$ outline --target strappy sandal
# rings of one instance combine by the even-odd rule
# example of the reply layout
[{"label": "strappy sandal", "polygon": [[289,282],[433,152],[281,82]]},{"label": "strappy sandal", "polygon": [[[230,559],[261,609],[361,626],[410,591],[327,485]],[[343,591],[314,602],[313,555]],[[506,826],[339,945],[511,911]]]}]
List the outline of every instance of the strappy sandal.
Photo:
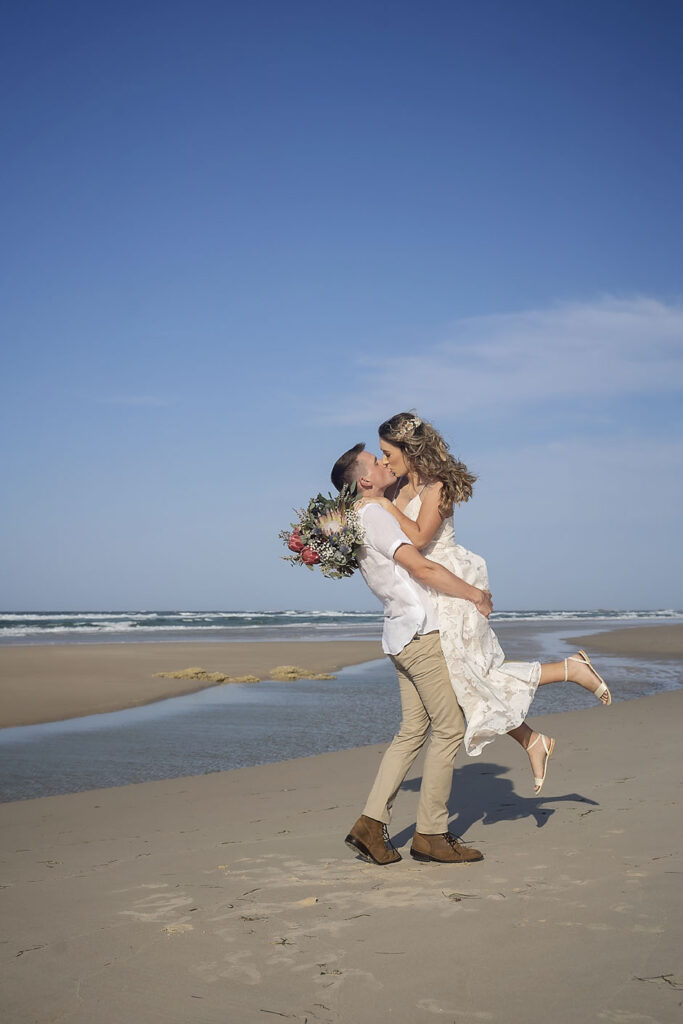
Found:
[{"label": "strappy sandal", "polygon": [[[605,706],[611,705],[612,701],[611,693],[607,685],[602,677],[593,666],[588,656],[584,650],[579,650],[580,657],[569,657],[564,659],[565,674],[564,675],[564,681],[568,681],[568,661],[571,661],[586,665],[596,677],[599,681],[599,685],[593,693],[596,698]],[[607,697],[603,700],[603,696]]]},{"label": "strappy sandal", "polygon": [[534,792],[537,796],[541,792],[546,778],[549,760],[552,755],[555,748],[555,739],[551,738],[539,733],[536,738],[527,748],[527,752],[530,750],[541,740],[546,757],[544,762],[543,775],[540,777],[534,777]]}]

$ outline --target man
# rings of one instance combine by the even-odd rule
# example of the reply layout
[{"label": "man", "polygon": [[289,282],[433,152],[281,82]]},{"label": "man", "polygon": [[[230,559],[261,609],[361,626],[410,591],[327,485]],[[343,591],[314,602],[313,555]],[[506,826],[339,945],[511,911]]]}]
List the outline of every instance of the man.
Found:
[{"label": "man", "polygon": [[[401,726],[385,753],[362,815],[345,838],[348,846],[367,860],[384,866],[402,859],[387,837],[394,797],[432,728],[431,739],[426,752],[417,815],[417,826],[410,853],[416,860],[455,863],[482,860],[482,852],[467,847],[448,831],[448,807],[454,760],[465,731],[463,715],[453,690],[440,644],[436,612],[427,587],[473,602],[485,616],[492,610],[491,595],[466,583],[442,566],[423,557],[402,531],[394,517],[377,503],[369,503],[359,509],[365,538],[358,556],[359,568],[366,582],[384,606],[383,650],[389,655],[398,672],[402,709]],[[356,483],[360,496],[379,499],[396,477],[360,444],[354,446],[336,461],[330,478],[339,491],[344,484]]]}]

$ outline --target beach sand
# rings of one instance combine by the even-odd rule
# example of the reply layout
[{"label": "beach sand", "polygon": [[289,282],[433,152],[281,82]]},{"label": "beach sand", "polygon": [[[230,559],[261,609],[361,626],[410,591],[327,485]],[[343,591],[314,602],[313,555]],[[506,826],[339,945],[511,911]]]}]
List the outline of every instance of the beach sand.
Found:
[{"label": "beach sand", "polygon": [[425,1024],[443,1022],[667,1024],[680,1020],[683,1001],[683,886],[680,721],[683,691],[546,717],[536,723],[558,740],[544,792],[535,799],[525,759],[516,745],[502,737],[477,760],[458,755],[452,799],[453,829],[486,853],[482,864],[420,866],[408,856],[421,771],[419,759],[397,798],[391,832],[405,859],[384,869],[355,859],[342,840],[361,809],[385,745],[233,771],[0,805],[2,980],[0,1006],[7,1024],[114,1024],[161,1021],[165,1024],[261,1024],[277,1019],[312,1024]]},{"label": "beach sand", "polygon": [[570,638],[565,642],[585,648],[588,652],[604,653],[617,656],[683,660],[683,624],[668,624],[666,625],[642,625],[612,630],[601,633]]},{"label": "beach sand", "polygon": [[[312,673],[335,672],[342,668],[383,657],[379,640],[343,641],[134,643],[0,646],[0,728],[66,719],[122,709],[205,689],[208,683],[198,680],[155,678],[154,672],[181,670],[193,666],[234,676],[252,674],[265,679],[276,665],[299,665]],[[596,653],[652,658],[683,659],[683,625],[640,625],[577,637],[562,642]],[[502,623],[496,626],[504,648],[514,643],[518,657],[535,658],[534,637],[539,631],[557,628],[553,624]]]},{"label": "beach sand", "polygon": [[175,671],[198,665],[209,672],[222,672],[231,676],[251,674],[265,679],[274,667],[285,664],[300,666],[313,673],[334,672],[344,667],[383,657],[379,641],[345,641],[326,642],[232,642],[35,645],[0,647],[0,727],[17,726],[59,720],[117,710],[205,689],[207,682],[182,679],[155,678],[154,672]]}]

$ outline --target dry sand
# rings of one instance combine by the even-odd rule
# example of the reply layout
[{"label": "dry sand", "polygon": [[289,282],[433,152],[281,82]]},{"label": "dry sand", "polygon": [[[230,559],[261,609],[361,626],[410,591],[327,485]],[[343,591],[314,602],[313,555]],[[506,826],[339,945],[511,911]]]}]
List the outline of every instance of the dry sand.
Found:
[{"label": "dry sand", "polygon": [[379,641],[294,642],[172,643],[33,645],[0,647],[0,727],[17,726],[59,720],[122,709],[207,688],[207,682],[155,678],[154,673],[199,666],[210,672],[222,672],[232,676],[252,674],[265,679],[274,667],[284,664],[300,666],[313,673],[334,672],[340,668],[383,657]]},{"label": "dry sand", "polygon": [[669,1024],[681,1019],[683,999],[683,888],[680,719],[683,691],[538,719],[558,741],[543,794],[535,799],[522,753],[504,737],[473,761],[459,754],[452,801],[453,827],[486,853],[483,863],[464,866],[418,865],[408,857],[421,766],[418,761],[396,803],[392,832],[405,860],[382,869],[356,860],[342,840],[361,809],[384,745],[217,774],[13,803],[0,807],[2,1018],[8,1024],[148,1024],[266,1024],[280,1020],[312,1024],[426,1024],[442,1022]]}]

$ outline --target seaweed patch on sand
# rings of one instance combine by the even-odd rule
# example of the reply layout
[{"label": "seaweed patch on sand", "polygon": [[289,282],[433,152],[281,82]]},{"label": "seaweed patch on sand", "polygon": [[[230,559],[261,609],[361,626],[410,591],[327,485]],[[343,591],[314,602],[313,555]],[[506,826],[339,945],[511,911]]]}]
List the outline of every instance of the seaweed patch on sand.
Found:
[{"label": "seaweed patch on sand", "polygon": [[232,676],[219,672],[209,672],[200,667],[196,666],[181,670],[154,673],[154,677],[203,681],[209,683],[252,683],[267,679],[278,681],[295,681],[300,679],[323,680],[336,679],[335,675],[324,673],[316,673],[298,666],[280,665],[261,676],[251,675]]},{"label": "seaweed patch on sand", "polygon": [[217,683],[249,683],[261,681],[259,677],[254,675],[230,676],[226,674],[218,672],[208,672],[200,667],[190,667],[186,669],[170,672],[160,672],[154,673],[155,677],[203,681]]},{"label": "seaweed patch on sand", "polygon": [[267,678],[280,681],[295,681],[301,679],[324,680],[336,679],[336,676],[328,673],[314,673],[310,671],[296,666],[286,665],[274,667],[270,672]]}]

